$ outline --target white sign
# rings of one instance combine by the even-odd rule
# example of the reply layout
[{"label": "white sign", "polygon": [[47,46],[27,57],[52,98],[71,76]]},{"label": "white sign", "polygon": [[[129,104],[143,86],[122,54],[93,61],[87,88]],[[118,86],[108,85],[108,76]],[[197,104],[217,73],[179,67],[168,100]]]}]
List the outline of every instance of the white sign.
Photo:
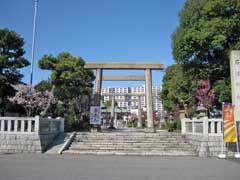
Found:
[{"label": "white sign", "polygon": [[91,106],[90,109],[90,124],[94,124],[99,125],[101,124],[100,109],[100,107],[98,106]]}]

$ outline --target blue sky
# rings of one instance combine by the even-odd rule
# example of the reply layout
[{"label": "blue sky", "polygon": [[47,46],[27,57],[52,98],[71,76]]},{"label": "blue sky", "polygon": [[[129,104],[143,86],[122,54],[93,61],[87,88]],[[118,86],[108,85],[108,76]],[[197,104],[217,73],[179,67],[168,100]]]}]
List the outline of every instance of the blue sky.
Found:
[{"label": "blue sky", "polygon": [[[85,61],[92,62],[102,61],[139,62],[160,62],[167,66],[174,63],[171,46],[171,36],[178,25],[178,14],[184,4],[185,0],[84,0],[39,0],[38,9],[35,58],[33,84],[37,84],[40,80],[49,78],[50,73],[47,71],[43,71],[38,68],[38,60],[45,54],[51,54],[56,55],[61,52],[69,52],[73,55],[82,57]],[[31,52],[34,6],[34,0],[1,0],[0,7],[0,28],[8,28],[15,31],[24,38],[25,42],[24,48],[26,52],[25,57],[31,62]],[[112,87],[141,85],[144,82],[103,82],[103,86],[112,86]],[[161,84],[164,71],[153,71],[153,84]],[[143,74],[143,71],[104,71],[104,74]],[[22,70],[24,76],[23,81],[29,83],[30,66]]]}]

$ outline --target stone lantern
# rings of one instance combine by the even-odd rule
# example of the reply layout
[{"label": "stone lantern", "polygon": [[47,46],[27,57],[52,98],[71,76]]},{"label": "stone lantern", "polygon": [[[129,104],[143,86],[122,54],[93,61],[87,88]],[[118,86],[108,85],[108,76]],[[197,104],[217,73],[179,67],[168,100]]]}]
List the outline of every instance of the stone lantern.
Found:
[{"label": "stone lantern", "polygon": [[198,106],[197,109],[198,114],[198,118],[207,116],[207,110],[202,104]]}]

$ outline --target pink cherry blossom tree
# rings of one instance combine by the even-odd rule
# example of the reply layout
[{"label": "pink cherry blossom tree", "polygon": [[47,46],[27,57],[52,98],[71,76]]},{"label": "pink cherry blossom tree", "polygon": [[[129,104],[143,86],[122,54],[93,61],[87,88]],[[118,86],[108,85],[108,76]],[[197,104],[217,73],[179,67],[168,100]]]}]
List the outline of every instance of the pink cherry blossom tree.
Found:
[{"label": "pink cherry blossom tree", "polygon": [[54,97],[53,93],[48,91],[44,92],[44,93],[36,91],[32,86],[26,85],[24,86],[19,87],[18,91],[15,95],[14,97],[10,97],[9,100],[11,102],[15,104],[21,105],[25,110],[28,117],[36,115],[46,111],[46,108],[49,108],[49,104],[53,104],[56,103],[56,99]]},{"label": "pink cherry blossom tree", "polygon": [[205,107],[207,111],[208,110],[212,107],[212,106],[215,100],[215,96],[214,91],[211,87],[210,81],[208,80],[200,80],[199,82],[198,80],[197,87],[198,85],[196,92],[196,97],[198,101],[198,105],[201,106]]}]

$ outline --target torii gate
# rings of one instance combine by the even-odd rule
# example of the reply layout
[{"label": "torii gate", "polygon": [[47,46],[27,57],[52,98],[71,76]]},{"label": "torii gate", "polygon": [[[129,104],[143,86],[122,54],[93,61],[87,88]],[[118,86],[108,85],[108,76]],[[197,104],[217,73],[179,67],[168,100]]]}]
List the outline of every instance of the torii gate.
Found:
[{"label": "torii gate", "polygon": [[[130,62],[132,63],[126,62],[93,62],[89,63],[86,63],[84,67],[84,68],[88,69],[92,69],[96,70],[96,78],[95,91],[94,93],[96,98],[95,101],[95,105],[100,105],[100,101],[102,80],[132,80],[140,80],[144,79],[146,83],[146,92],[147,112],[147,123],[148,131],[150,132],[154,132],[153,112],[152,93],[152,70],[163,70],[163,64],[159,63],[140,63]],[[103,69],[114,70],[145,70],[145,76],[140,76],[142,77],[136,76],[110,76],[103,78],[102,75],[102,70],[105,70]]]}]

